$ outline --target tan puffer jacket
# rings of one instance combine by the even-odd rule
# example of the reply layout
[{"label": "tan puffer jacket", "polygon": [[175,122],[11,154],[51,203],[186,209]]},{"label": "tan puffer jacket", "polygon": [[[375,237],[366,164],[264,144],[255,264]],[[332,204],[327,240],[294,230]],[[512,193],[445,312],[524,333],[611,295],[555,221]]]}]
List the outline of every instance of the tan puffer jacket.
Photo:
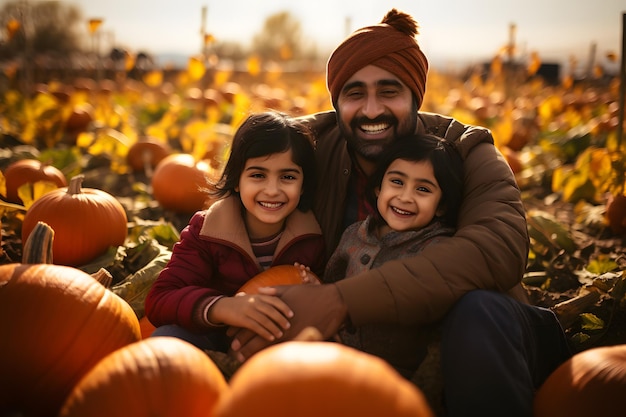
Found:
[{"label": "tan puffer jacket", "polygon": [[[509,166],[493,144],[493,137],[488,129],[461,124],[452,118],[430,113],[419,113],[418,132],[434,134],[455,141],[464,159],[465,179],[465,197],[459,216],[458,232],[454,236],[439,244],[431,246],[413,258],[390,261],[378,268],[344,279],[336,284],[348,308],[350,319],[354,325],[378,323],[426,324],[440,320],[461,296],[474,289],[486,289],[505,292],[522,301],[526,301],[526,294],[521,285],[521,279],[525,270],[529,247],[526,219],[519,189]],[[341,225],[345,204],[346,190],[352,167],[345,142],[338,128],[334,111],[302,117],[309,124],[316,138],[319,186],[314,211],[325,235],[327,251],[334,250],[343,231]]]}]

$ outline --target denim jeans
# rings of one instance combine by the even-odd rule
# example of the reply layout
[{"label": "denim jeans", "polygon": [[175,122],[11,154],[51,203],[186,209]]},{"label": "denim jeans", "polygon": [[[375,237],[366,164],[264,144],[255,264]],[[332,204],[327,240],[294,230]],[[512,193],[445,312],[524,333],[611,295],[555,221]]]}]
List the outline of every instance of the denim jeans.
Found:
[{"label": "denim jeans", "polygon": [[521,303],[504,294],[485,290],[476,290],[467,294],[453,307],[444,320],[442,331],[441,355],[444,384],[444,401],[448,417],[464,416],[531,417],[535,391],[553,370],[572,355],[562,328],[555,315],[551,310]]}]

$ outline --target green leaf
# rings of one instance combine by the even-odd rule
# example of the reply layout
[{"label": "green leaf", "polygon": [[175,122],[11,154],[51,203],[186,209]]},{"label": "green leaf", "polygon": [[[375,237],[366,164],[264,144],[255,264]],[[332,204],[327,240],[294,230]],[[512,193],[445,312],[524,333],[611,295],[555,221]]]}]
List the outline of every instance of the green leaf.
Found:
[{"label": "green leaf", "polygon": [[569,254],[575,253],[577,247],[569,232],[550,214],[539,210],[535,210],[528,213],[527,220],[530,237],[534,239],[543,245],[554,248],[558,250],[562,249]]},{"label": "green leaf", "polygon": [[589,262],[585,269],[592,273],[599,275],[616,270],[618,268],[618,264],[614,261],[608,258],[604,257],[602,258],[595,259]]},{"label": "green leaf", "polygon": [[580,345],[584,344],[586,342],[590,339],[590,337],[587,333],[577,332],[579,333],[574,334],[571,339],[573,343]]},{"label": "green leaf", "polygon": [[580,316],[582,320],[582,329],[587,330],[601,330],[605,327],[605,323],[602,319],[591,313],[581,313]]},{"label": "green leaf", "polygon": [[158,249],[158,254],[146,265],[111,288],[114,293],[124,299],[133,309],[139,318],[143,317],[145,299],[153,283],[166,265],[171,257],[171,253],[166,247],[159,245],[154,241],[149,244]]}]

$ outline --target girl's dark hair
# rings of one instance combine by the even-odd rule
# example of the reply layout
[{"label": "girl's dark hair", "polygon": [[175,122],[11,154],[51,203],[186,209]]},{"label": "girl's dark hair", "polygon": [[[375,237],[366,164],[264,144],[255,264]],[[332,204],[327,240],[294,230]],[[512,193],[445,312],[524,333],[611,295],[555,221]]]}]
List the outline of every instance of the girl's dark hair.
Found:
[{"label": "girl's dark hair", "polygon": [[298,206],[299,210],[305,212],[311,208],[315,190],[316,180],[313,141],[310,133],[306,126],[282,113],[270,111],[250,115],[237,130],[233,138],[230,155],[221,177],[215,185],[213,194],[219,198],[238,194],[235,190],[239,183],[246,161],[251,158],[261,157],[284,152],[292,150],[292,161],[303,169],[303,190]]},{"label": "girl's dark hair", "polygon": [[445,214],[439,218],[449,226],[456,227],[458,214],[463,197],[463,182],[464,176],[462,158],[452,143],[442,138],[428,134],[415,134],[415,135],[399,138],[390,145],[380,156],[374,174],[370,177],[367,197],[371,204],[376,208],[376,200],[375,189],[381,186],[384,175],[388,168],[394,160],[399,159],[415,162],[430,161],[433,167],[434,175],[442,191],[442,195],[439,208],[443,208]]}]

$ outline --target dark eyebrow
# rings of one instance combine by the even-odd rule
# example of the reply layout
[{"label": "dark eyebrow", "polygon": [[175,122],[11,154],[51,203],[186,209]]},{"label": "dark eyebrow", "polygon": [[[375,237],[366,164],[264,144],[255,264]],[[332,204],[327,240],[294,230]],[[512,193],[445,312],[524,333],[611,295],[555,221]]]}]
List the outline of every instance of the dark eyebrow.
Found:
[{"label": "dark eyebrow", "polygon": [[[387,171],[385,175],[387,175],[386,176],[391,174],[399,176],[404,178],[408,178],[408,175],[401,171],[397,171],[393,170],[391,171]],[[418,178],[418,181],[421,182],[429,184],[435,188],[439,188],[438,184],[426,178]]]},{"label": "dark eyebrow", "polygon": [[364,85],[366,84],[360,81],[354,81],[344,85],[342,92],[348,91],[349,90],[353,88],[362,87],[366,86]]},{"label": "dark eyebrow", "polygon": [[[245,171],[254,171],[254,170],[266,172],[270,170],[269,169],[261,166],[250,166],[245,169]],[[288,168],[280,170],[281,173],[290,173],[292,172],[297,173],[301,173],[301,169],[297,168]]]},{"label": "dark eyebrow", "polygon": [[[383,79],[376,82],[377,86],[390,86],[402,88],[403,86],[399,80],[393,79]],[[342,93],[351,89],[359,87],[360,88],[365,87],[365,83],[357,80],[352,82],[347,83],[342,90]]]},{"label": "dark eyebrow", "polygon": [[250,166],[246,168],[245,171],[255,170],[264,171],[268,171],[268,169],[260,166]]},{"label": "dark eyebrow", "polygon": [[288,168],[286,169],[280,170],[281,173],[300,173],[302,172],[301,169],[293,168]]}]

